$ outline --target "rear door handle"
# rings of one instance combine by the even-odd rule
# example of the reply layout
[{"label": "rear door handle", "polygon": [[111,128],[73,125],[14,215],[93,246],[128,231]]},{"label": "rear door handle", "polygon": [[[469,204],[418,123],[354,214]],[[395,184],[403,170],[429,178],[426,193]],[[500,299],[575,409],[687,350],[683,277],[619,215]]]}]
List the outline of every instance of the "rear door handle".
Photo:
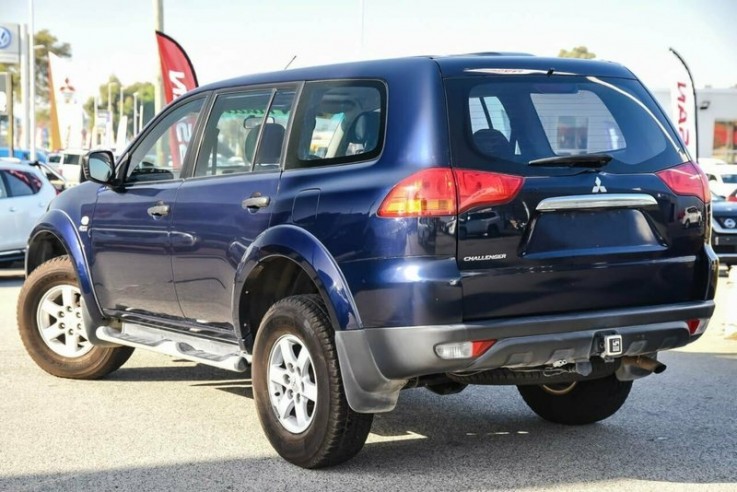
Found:
[{"label": "rear door handle", "polygon": [[268,206],[270,202],[270,197],[266,196],[262,196],[260,193],[256,192],[251,197],[247,198],[242,201],[242,208],[254,210],[255,209],[264,208]]},{"label": "rear door handle", "polygon": [[163,217],[168,215],[170,211],[170,206],[162,202],[158,202],[157,204],[147,209],[147,212],[151,217],[156,218]]}]

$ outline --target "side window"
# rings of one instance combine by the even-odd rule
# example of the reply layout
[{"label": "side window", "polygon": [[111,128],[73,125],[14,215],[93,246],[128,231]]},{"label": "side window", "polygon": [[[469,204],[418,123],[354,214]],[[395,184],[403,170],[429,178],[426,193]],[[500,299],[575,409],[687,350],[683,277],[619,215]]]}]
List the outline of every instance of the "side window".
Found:
[{"label": "side window", "polygon": [[384,85],[377,81],[332,81],[330,82],[315,82],[306,84],[294,126],[294,138],[287,168],[297,168],[348,163],[372,159],[380,154],[383,142],[386,114],[386,94]]},{"label": "side window", "polygon": [[6,177],[6,171],[2,170],[0,170],[0,199],[7,198],[9,195],[7,191],[5,183]]},{"label": "side window", "polygon": [[279,169],[282,148],[295,91],[278,91],[275,96],[273,90],[262,89],[252,91],[220,95],[217,98],[206,127],[202,147],[198,155],[194,176],[207,176]]},{"label": "side window", "polygon": [[39,178],[31,173],[15,170],[9,170],[4,174],[7,181],[7,195],[14,197],[29,196],[36,194],[41,189],[42,184]]},{"label": "side window", "polygon": [[204,102],[204,98],[199,98],[191,101],[173,110],[148,133],[135,149],[131,155],[127,171],[126,182],[131,183],[149,181],[177,179],[181,172],[187,150],[193,134],[196,121]]}]

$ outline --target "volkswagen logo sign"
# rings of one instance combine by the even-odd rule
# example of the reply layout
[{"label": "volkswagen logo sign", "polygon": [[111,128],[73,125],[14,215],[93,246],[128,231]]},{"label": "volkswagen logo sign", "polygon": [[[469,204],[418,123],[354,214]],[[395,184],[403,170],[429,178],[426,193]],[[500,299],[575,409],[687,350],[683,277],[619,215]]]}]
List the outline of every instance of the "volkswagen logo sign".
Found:
[{"label": "volkswagen logo sign", "polygon": [[737,222],[734,219],[730,218],[726,218],[723,223],[725,228],[732,229],[733,229],[737,226]]},{"label": "volkswagen logo sign", "polygon": [[11,31],[4,27],[0,27],[0,49],[4,49],[8,47],[12,41],[12,35]]}]

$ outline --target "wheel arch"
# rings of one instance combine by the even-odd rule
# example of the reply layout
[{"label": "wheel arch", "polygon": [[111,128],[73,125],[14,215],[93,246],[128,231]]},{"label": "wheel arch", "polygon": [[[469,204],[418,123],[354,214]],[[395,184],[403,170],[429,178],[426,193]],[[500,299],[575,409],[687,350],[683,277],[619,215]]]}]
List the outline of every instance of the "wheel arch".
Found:
[{"label": "wheel arch", "polygon": [[[362,326],[359,314],[346,281],[336,261],[321,242],[307,231],[292,225],[282,225],[270,229],[257,238],[247,250],[237,271],[233,294],[233,316],[237,332],[244,341],[245,348],[250,352],[260,320],[273,303],[284,297],[301,294],[319,294],[325,306],[333,328],[337,331],[356,329]],[[265,290],[256,288],[263,284],[270,286]]]},{"label": "wheel arch", "polygon": [[75,269],[85,306],[86,313],[89,317],[91,322],[98,326],[103,323],[104,318],[94,292],[89,269],[80,237],[70,217],[57,208],[50,211],[40,220],[31,233],[27,248],[25,263],[26,277],[42,264],[51,259],[59,256],[68,255]]}]

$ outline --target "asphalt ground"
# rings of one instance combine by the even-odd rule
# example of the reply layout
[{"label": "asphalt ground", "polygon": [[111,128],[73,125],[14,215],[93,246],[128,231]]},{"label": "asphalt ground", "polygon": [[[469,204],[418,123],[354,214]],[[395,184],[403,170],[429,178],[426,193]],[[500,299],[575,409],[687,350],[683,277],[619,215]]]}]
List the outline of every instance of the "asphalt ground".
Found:
[{"label": "asphalt ground", "polygon": [[16,330],[15,306],[22,279],[21,271],[0,271],[0,490],[88,490],[92,491],[205,490],[362,490],[401,491],[460,490],[660,491],[665,490],[737,490],[737,336],[730,320],[737,324],[737,274],[720,280],[717,312],[706,334],[691,346],[661,355],[668,368],[666,372],[636,382],[627,402],[616,415],[601,423],[578,428],[543,422],[528,409],[514,387],[471,387],[457,395],[440,397],[420,388],[403,392],[395,412],[376,416],[366,447],[349,463],[330,469],[309,472],[288,464],[276,455],[261,431],[252,399],[250,377],[138,350],[122,369],[99,381],[73,381],[53,377],[38,369],[25,353]]}]

